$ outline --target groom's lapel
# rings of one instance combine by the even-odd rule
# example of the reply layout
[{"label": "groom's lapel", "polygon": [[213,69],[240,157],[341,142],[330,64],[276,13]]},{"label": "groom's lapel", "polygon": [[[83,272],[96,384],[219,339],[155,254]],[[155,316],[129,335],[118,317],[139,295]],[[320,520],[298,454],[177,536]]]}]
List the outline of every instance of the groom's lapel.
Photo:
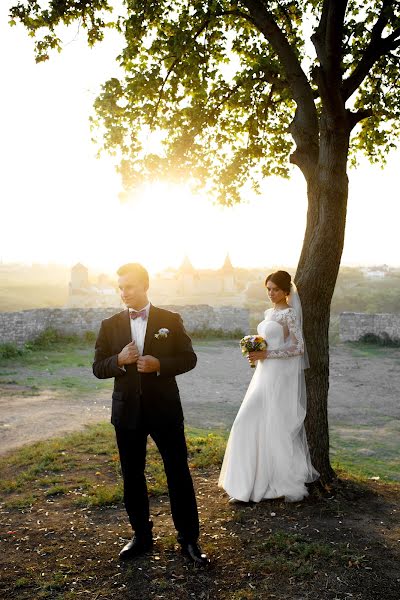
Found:
[{"label": "groom's lapel", "polygon": [[154,334],[156,333],[159,328],[158,323],[158,316],[159,310],[151,304],[150,306],[145,338],[144,342],[143,355],[149,354],[152,342],[154,338]]},{"label": "groom's lapel", "polygon": [[123,348],[132,341],[132,335],[130,321],[129,310],[127,309],[120,313],[119,325],[118,326],[119,329],[118,334],[118,338]]}]

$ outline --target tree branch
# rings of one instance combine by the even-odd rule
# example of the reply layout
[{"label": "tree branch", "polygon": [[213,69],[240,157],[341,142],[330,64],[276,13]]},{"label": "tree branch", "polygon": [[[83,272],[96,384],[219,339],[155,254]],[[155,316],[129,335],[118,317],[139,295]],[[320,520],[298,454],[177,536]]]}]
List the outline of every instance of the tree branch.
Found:
[{"label": "tree branch", "polygon": [[348,119],[350,131],[361,121],[372,116],[374,114],[373,113],[372,109],[364,109],[354,112],[348,110],[347,111],[346,110]]},{"label": "tree branch", "polygon": [[291,127],[291,132],[297,145],[296,162],[305,174],[313,169],[318,158],[318,144],[319,130],[318,119],[311,86],[301,66],[297,56],[285,35],[279,27],[272,15],[261,0],[241,0],[242,4],[247,8],[254,25],[264,36],[268,40],[278,57],[285,73],[286,78],[297,106],[295,118]]},{"label": "tree branch", "polygon": [[343,48],[343,29],[348,0],[324,0],[320,22],[316,30],[311,39],[315,47],[320,66],[315,68],[316,80],[318,85],[319,93],[325,107],[331,114],[344,115],[344,104],[341,92],[342,64]]},{"label": "tree branch", "polygon": [[[388,37],[384,39],[385,44],[389,44],[391,49],[397,48],[398,46],[399,39],[400,35],[400,26],[399,28],[395,29]],[[394,47],[393,43],[394,44],[396,45]]]},{"label": "tree branch", "polygon": [[397,37],[400,33],[400,28],[396,29],[388,38],[383,39],[381,36],[383,31],[389,20],[392,4],[392,0],[383,0],[381,11],[377,20],[371,31],[371,39],[361,59],[348,78],[343,82],[342,89],[343,100],[347,100],[358,88],[367,76],[376,61],[390,50],[398,47],[397,41]]},{"label": "tree branch", "polygon": [[269,93],[270,98],[271,93],[277,89],[284,89],[287,87],[282,80],[278,77],[268,76],[266,73],[264,76],[260,77],[253,78],[253,75],[257,73],[256,71],[253,71],[250,77],[243,78],[238,81],[226,94],[214,108],[213,111],[214,112],[221,108],[238,90],[250,80],[253,82],[267,83],[271,85],[271,89]]},{"label": "tree branch", "polygon": [[[176,57],[172,64],[168,70],[166,75],[164,78],[160,88],[157,103],[154,109],[153,114],[151,118],[150,125],[150,129],[152,129],[155,120],[157,116],[158,110],[163,97],[165,86],[175,67],[183,58],[183,51],[180,56]],[[208,26],[210,22],[211,18],[207,18],[201,25],[195,33],[193,39],[192,37],[191,42],[195,41]]]},{"label": "tree branch", "polygon": [[328,23],[329,7],[330,9],[331,0],[323,0],[323,5],[319,24],[314,33],[311,37],[311,40],[315,48],[320,65],[325,65],[326,61],[326,47],[325,42],[326,38],[326,34]]},{"label": "tree branch", "polygon": [[329,70],[331,76],[337,80],[340,78],[341,74],[342,47],[343,29],[348,0],[331,0],[329,8],[328,22],[326,30],[326,40],[325,40],[327,60],[328,64],[326,66]]}]

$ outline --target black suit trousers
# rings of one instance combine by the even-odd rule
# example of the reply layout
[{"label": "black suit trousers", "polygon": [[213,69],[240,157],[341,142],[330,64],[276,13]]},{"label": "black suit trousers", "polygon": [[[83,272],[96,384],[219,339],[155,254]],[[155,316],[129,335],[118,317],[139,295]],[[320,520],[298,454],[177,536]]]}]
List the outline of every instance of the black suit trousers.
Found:
[{"label": "black suit trousers", "polygon": [[162,458],[167,479],[172,516],[175,527],[178,533],[178,542],[195,542],[199,535],[199,520],[193,484],[187,461],[187,448],[185,439],[183,423],[164,427],[159,426],[141,425],[134,429],[115,427],[124,484],[124,503],[132,528],[138,536],[148,534],[151,530],[151,526],[148,495],[145,474],[146,451],[148,434],[152,437],[157,446]]}]

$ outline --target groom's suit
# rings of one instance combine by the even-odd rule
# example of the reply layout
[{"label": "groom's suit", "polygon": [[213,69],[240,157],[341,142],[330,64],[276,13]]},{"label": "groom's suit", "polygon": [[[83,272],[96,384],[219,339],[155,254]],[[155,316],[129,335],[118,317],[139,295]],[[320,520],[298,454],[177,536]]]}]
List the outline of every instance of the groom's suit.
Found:
[{"label": "groom's suit", "polygon": [[[132,341],[129,311],[125,310],[102,322],[96,343],[93,370],[95,376],[101,379],[115,377],[112,398],[112,422],[115,427],[124,481],[124,502],[131,524],[137,535],[147,535],[151,530],[146,482],[144,474],[147,436],[151,435],[158,447],[162,456],[167,477],[172,513],[179,541],[196,541],[199,534],[198,516],[192,481],[187,463],[187,452],[184,434],[182,408],[175,376],[193,369],[198,361],[190,339],[183,326],[181,318],[178,314],[150,305],[144,342],[143,355],[155,356],[160,362],[159,373],[139,373],[136,364],[128,364],[123,368],[118,367],[118,355],[127,344]],[[158,335],[159,329],[168,329],[166,338]]]}]

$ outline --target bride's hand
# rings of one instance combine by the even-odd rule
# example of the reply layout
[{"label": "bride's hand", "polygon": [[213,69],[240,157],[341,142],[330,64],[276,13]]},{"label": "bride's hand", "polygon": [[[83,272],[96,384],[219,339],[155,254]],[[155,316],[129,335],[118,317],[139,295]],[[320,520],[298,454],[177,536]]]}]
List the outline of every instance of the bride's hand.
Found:
[{"label": "bride's hand", "polygon": [[254,362],[258,360],[263,360],[267,358],[267,350],[263,350],[261,351],[257,351],[251,352],[248,354],[248,358],[249,362]]}]

